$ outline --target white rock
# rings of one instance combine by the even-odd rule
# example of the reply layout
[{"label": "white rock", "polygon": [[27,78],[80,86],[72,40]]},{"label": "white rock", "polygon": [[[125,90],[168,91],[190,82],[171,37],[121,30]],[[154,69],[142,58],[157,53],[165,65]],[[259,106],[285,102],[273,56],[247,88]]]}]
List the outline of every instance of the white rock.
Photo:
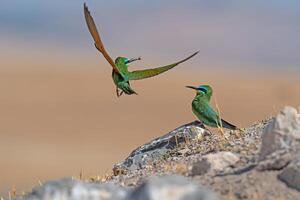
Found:
[{"label": "white rock", "polygon": [[234,165],[238,160],[239,162],[239,156],[233,153],[229,152],[216,152],[218,153],[213,153],[205,155],[205,156],[202,157],[207,160],[207,161],[210,165],[210,170],[219,171],[221,171],[228,167]]},{"label": "white rock", "polygon": [[39,187],[33,189],[33,191],[21,199],[24,200],[122,200],[127,196],[128,190],[124,188],[119,187],[113,184],[104,184],[88,183],[76,180],[68,179],[60,179],[62,180],[50,181]]},{"label": "white rock", "polygon": [[202,186],[189,181],[185,178],[181,176],[166,176],[162,177],[152,177],[137,188],[128,197],[126,200],[216,200],[215,194],[210,190]]},{"label": "white rock", "polygon": [[300,139],[300,121],[297,110],[295,108],[287,106],[277,116],[272,122],[268,124],[263,133],[262,138],[262,145],[260,153],[260,160],[264,160],[267,156],[277,151],[288,150],[298,144]]}]

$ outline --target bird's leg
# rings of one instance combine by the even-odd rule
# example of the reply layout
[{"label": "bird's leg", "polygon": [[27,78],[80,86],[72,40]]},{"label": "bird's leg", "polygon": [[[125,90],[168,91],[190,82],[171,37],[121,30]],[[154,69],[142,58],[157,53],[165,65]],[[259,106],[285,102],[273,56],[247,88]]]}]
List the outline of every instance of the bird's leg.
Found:
[{"label": "bird's leg", "polygon": [[120,94],[120,96],[125,92],[123,91],[121,91]]},{"label": "bird's leg", "polygon": [[217,125],[218,130],[219,130],[223,137],[224,137],[225,134],[222,126]]},{"label": "bird's leg", "polygon": [[188,145],[190,144],[190,141],[187,135],[184,134],[184,136],[185,144]]},{"label": "bird's leg", "polygon": [[225,141],[228,141],[228,138],[226,136],[222,126],[217,125],[218,130],[221,134],[223,139],[225,139]]},{"label": "bird's leg", "polygon": [[177,149],[178,147],[178,141],[177,134],[175,134],[175,140]]}]

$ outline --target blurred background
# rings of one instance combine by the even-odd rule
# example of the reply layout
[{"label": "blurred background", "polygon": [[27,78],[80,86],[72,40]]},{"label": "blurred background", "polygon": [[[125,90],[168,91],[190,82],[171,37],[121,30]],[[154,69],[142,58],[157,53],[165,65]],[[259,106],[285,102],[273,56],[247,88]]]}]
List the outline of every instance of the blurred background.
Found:
[{"label": "blurred background", "polygon": [[300,42],[300,2],[296,0],[252,1],[226,0],[207,1],[202,0],[128,1],[116,0],[106,1],[86,0],[107,48],[113,58],[120,56],[132,57],[141,56],[143,60],[132,64],[132,69],[138,69],[158,66],[176,61],[198,50],[200,54],[169,72],[154,78],[131,83],[139,95],[116,97],[114,84],[111,79],[111,68],[94,46],[83,17],[83,1],[0,0],[0,167],[0,195],[5,195],[13,186],[19,191],[25,191],[42,181],[69,176],[78,176],[82,168],[86,177],[103,174],[111,169],[113,164],[123,159],[136,147],[181,125],[195,120],[190,105],[195,93],[183,86],[190,85],[211,84],[214,89],[214,96],[218,103],[224,118],[240,127],[245,127],[275,114],[285,105],[300,106],[299,86]]}]

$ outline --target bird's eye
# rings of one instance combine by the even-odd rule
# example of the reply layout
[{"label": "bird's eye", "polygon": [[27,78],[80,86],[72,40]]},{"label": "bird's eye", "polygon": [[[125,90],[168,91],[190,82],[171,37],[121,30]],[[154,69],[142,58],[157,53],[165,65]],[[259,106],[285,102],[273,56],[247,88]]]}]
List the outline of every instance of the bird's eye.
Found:
[{"label": "bird's eye", "polygon": [[206,94],[207,92],[208,91],[204,88],[200,88],[202,87],[198,88],[198,89]]}]

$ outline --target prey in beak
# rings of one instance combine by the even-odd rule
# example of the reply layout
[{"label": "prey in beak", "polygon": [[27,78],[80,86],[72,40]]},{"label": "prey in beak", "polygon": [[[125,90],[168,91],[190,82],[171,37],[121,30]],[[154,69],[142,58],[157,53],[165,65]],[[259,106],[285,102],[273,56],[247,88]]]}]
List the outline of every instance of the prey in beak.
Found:
[{"label": "prey in beak", "polygon": [[139,58],[133,58],[125,62],[125,64],[128,64],[135,61],[140,60],[141,60],[141,57],[137,57]]}]

